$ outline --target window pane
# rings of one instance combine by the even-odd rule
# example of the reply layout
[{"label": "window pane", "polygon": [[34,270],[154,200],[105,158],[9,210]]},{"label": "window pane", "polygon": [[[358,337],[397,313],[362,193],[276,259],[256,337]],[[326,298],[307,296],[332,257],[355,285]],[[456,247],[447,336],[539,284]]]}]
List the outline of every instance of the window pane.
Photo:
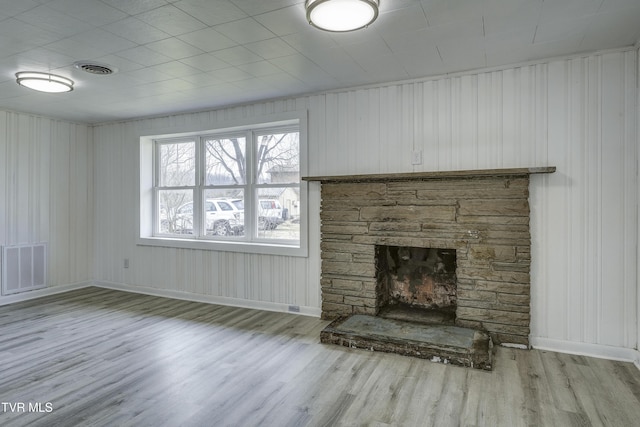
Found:
[{"label": "window pane", "polygon": [[244,189],[227,189],[225,190],[205,190],[205,197],[204,206],[206,221],[206,235],[211,236],[243,236],[245,227],[244,212]]},{"label": "window pane", "polygon": [[205,143],[206,185],[224,185],[245,184],[246,180],[246,161],[245,157],[246,141],[246,137],[238,137],[236,138],[206,139]]},{"label": "window pane", "polygon": [[159,232],[162,234],[193,234],[193,190],[160,190],[158,193],[158,208]]},{"label": "window pane", "polygon": [[257,171],[258,183],[262,184],[269,183],[297,183],[300,181],[299,152],[299,132],[278,133],[257,135]]},{"label": "window pane", "polygon": [[266,239],[289,240],[300,240],[300,191],[299,187],[280,187],[278,188],[259,189],[257,206],[258,216],[258,237]]},{"label": "window pane", "polygon": [[176,143],[159,144],[159,151],[160,161],[159,170],[159,185],[164,187],[187,186],[193,186],[195,183],[195,142],[182,142]]}]

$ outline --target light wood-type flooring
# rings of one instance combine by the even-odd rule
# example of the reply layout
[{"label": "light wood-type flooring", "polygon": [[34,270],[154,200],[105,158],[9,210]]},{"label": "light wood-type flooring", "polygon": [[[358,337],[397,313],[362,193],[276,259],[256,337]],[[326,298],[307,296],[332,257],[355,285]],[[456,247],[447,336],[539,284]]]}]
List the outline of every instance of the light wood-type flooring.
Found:
[{"label": "light wood-type flooring", "polygon": [[12,426],[388,426],[640,426],[640,371],[632,364],[550,352],[498,348],[493,372],[444,365],[402,356],[320,344],[318,335],[327,322],[311,317],[196,303],[95,288],[85,289],[0,307],[0,426]]}]

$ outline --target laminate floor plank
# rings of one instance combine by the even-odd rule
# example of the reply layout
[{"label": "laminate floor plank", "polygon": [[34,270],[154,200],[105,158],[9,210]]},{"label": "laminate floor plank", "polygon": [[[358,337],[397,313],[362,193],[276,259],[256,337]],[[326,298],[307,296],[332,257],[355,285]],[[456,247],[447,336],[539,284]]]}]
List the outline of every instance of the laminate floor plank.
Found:
[{"label": "laminate floor plank", "polygon": [[379,426],[636,426],[640,417],[640,372],[633,364],[550,352],[497,348],[494,371],[488,372],[434,363],[425,360],[318,343],[321,330],[329,323],[316,318],[168,299],[97,288],[88,288],[0,307],[0,403],[0,425],[12,427],[35,426],[180,426],[189,427],[218,426]]}]

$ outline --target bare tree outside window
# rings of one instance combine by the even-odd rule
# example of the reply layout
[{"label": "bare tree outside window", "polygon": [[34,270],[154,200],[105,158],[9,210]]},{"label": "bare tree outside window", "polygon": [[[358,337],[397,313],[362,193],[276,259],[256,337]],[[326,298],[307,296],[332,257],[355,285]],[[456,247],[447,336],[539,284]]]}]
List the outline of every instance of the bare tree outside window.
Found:
[{"label": "bare tree outside window", "polygon": [[297,126],[270,127],[216,135],[197,135],[187,140],[156,140],[156,160],[155,185],[157,233],[161,235],[190,235],[194,238],[221,241],[271,242],[275,244],[294,245],[300,241],[300,136]]},{"label": "bare tree outside window", "polygon": [[258,136],[257,161],[257,175],[259,184],[272,183],[299,182],[299,161],[300,157],[299,146],[299,132],[290,132],[279,134],[267,134]]},{"label": "bare tree outside window", "polygon": [[208,139],[205,141],[206,159],[206,185],[242,185],[246,183],[246,138],[242,137],[234,138]]},{"label": "bare tree outside window", "polygon": [[187,203],[193,202],[193,190],[183,189],[195,186],[195,141],[174,143],[164,143],[158,145],[159,163],[159,185],[162,189],[157,192],[159,206],[160,232],[173,234],[180,233],[193,234],[193,213],[180,212],[179,208]]}]

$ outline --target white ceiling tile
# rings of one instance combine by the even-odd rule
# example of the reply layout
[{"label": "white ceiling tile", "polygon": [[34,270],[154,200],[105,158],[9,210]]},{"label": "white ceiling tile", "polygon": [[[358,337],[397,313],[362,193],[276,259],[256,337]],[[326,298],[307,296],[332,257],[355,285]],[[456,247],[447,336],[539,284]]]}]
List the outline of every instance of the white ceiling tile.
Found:
[{"label": "white ceiling tile", "polygon": [[0,84],[0,99],[19,98],[17,97],[24,96],[24,92],[26,88],[21,87],[16,83],[15,76],[10,76],[12,77],[8,79],[4,79]]},{"label": "white ceiling tile", "polygon": [[540,24],[564,22],[570,20],[575,20],[585,16],[591,15],[597,13],[604,0],[564,0],[562,1],[545,1],[541,11],[540,20]]},{"label": "white ceiling tile", "polygon": [[316,90],[336,83],[336,80],[320,67],[308,58],[300,54],[296,54],[278,59],[278,66],[288,73],[311,85],[314,90]]},{"label": "white ceiling tile", "polygon": [[356,43],[345,44],[342,46],[349,55],[357,60],[361,59],[365,62],[369,57],[374,58],[378,56],[390,56],[392,53],[385,41],[381,37],[376,37]]},{"label": "white ceiling tile", "polygon": [[306,84],[299,79],[286,73],[281,73],[262,77],[260,78],[275,89],[276,89],[279,97],[287,96],[307,92],[309,91]]},{"label": "white ceiling tile", "polygon": [[222,84],[226,82],[223,79],[215,76],[208,72],[204,73],[195,74],[187,76],[182,76],[183,80],[187,81],[194,85],[198,87],[203,87]]},{"label": "white ceiling tile", "polygon": [[570,51],[579,52],[581,44],[583,39],[583,35],[546,42],[535,43],[530,46],[531,52],[531,60],[554,57],[564,55],[564,52]]},{"label": "white ceiling tile", "polygon": [[218,51],[211,53],[219,59],[232,65],[237,65],[260,61],[263,59],[261,56],[254,53],[248,49],[242,46],[238,46],[231,48]]},{"label": "white ceiling tile", "polygon": [[444,73],[447,69],[441,59],[435,45],[424,45],[418,54],[414,49],[400,50],[394,52],[394,56],[399,63],[407,73],[409,78],[419,78]]},{"label": "white ceiling tile", "polygon": [[206,27],[206,25],[200,21],[177,8],[171,5],[167,5],[136,15],[137,18],[171,35],[176,36],[192,32]]},{"label": "white ceiling tile", "polygon": [[256,77],[262,77],[275,74],[282,73],[282,69],[273,64],[277,63],[277,59],[273,61],[261,61],[238,65],[237,68],[252,75]]},{"label": "white ceiling tile", "polygon": [[[94,50],[99,53],[91,55],[91,58],[93,58],[129,49],[137,46],[135,43],[127,39],[122,38],[110,32],[98,28],[75,35],[60,42],[64,44],[68,43],[72,41],[88,46],[90,50]],[[87,57],[80,56],[79,59],[83,59]]]},{"label": "white ceiling tile", "polygon": [[430,26],[444,25],[467,21],[477,17],[482,17],[484,12],[483,7],[485,1],[469,0],[460,0],[456,1],[446,0],[422,0],[421,2],[427,21]]},{"label": "white ceiling tile", "polygon": [[[76,120],[98,121],[130,118],[134,115],[154,115],[181,109],[210,108],[255,100],[262,97],[276,97],[447,73],[631,45],[640,40],[640,4],[633,0],[383,0],[379,19],[366,29],[342,34],[320,31],[306,23],[304,0],[0,0],[0,83],[5,81],[11,85],[0,87],[0,107]],[[70,96],[48,97],[15,88],[14,72],[25,67],[68,75],[78,82]],[[119,68],[119,72],[105,79],[74,69],[72,63],[79,60],[94,60]]]},{"label": "white ceiling tile", "polygon": [[247,72],[240,69],[236,67],[230,67],[212,71],[208,73],[217,79],[227,82],[234,82],[247,79],[253,78],[254,76]]},{"label": "white ceiling tile", "polygon": [[[327,33],[339,46],[360,45],[375,45],[383,47],[385,42],[380,33],[378,33],[375,28],[366,28],[360,31],[356,31],[343,33]],[[322,49],[322,46],[317,47]]]},{"label": "white ceiling tile", "polygon": [[196,47],[176,38],[169,38],[148,44],[147,43],[146,47],[174,59],[181,59],[202,54],[204,52]]},{"label": "white ceiling tile", "polygon": [[173,3],[173,5],[208,25],[211,26],[234,21],[246,18],[248,15],[232,3],[228,1],[214,0],[182,0]]},{"label": "white ceiling tile", "polygon": [[118,52],[117,55],[131,61],[139,63],[145,66],[149,66],[171,61],[171,59],[165,55],[147,48],[143,46],[139,46],[134,48],[123,51]]},{"label": "white ceiling tile", "polygon": [[143,84],[172,79],[174,77],[155,69],[148,67],[137,70],[131,71],[126,73],[127,76],[133,78],[139,82],[138,84]]},{"label": "white ceiling tile", "polygon": [[270,39],[252,43],[245,45],[248,49],[266,59],[271,59],[294,54],[298,52],[287,43],[278,37]]},{"label": "white ceiling tile", "polygon": [[390,11],[407,7],[413,7],[417,4],[420,5],[419,1],[413,0],[394,0],[392,1],[381,1],[379,8],[380,14]]},{"label": "white ceiling tile", "polygon": [[255,0],[232,0],[230,1],[251,16],[253,16],[280,9],[296,4],[304,10],[304,6],[302,0],[261,0],[257,1]]},{"label": "white ceiling tile", "polygon": [[281,36],[298,33],[310,29],[310,25],[306,20],[306,15],[304,9],[298,6],[292,6],[287,8],[281,9],[255,16],[254,19],[260,23],[266,28],[276,35]]},{"label": "white ceiling tile", "polygon": [[102,50],[83,42],[69,38],[45,45],[47,49],[75,58],[75,60],[82,60],[94,59],[103,56],[112,52]]},{"label": "white ceiling tile", "polygon": [[435,38],[433,35],[433,31],[426,29],[416,31],[392,33],[385,35],[383,38],[388,47],[393,51],[397,51],[404,50],[404,51],[411,50],[421,51],[424,46],[435,46]]},{"label": "white ceiling tile", "polygon": [[387,54],[374,57],[370,57],[362,56],[354,59],[365,71],[370,82],[381,82],[408,79],[409,75],[397,58],[392,54]]},{"label": "white ceiling tile", "polygon": [[112,33],[141,45],[168,38],[170,35],[134,17],[129,17],[122,20],[103,26],[102,28]]},{"label": "white ceiling tile", "polygon": [[[610,8],[608,12],[603,12],[596,14],[586,30],[581,45],[585,50],[598,50],[612,48],[620,46],[630,46],[640,41],[640,1],[635,7],[629,8]],[[631,28],[635,26],[636,30],[623,33],[610,30],[617,26],[623,26]]]},{"label": "white ceiling tile", "polygon": [[212,28],[206,28],[200,30],[181,35],[178,38],[206,52],[211,52],[236,46],[238,43],[223,35]]},{"label": "white ceiling tile", "polygon": [[170,2],[166,0],[134,0],[136,1],[128,0],[101,0],[101,1],[130,15],[135,15],[140,13],[149,11],[168,4]]},{"label": "white ceiling tile", "polygon": [[322,49],[334,46],[338,46],[338,43],[332,37],[331,33],[325,32],[321,32],[311,27],[302,32],[301,32],[281,37],[280,38],[299,52],[303,52],[316,49]]},{"label": "white ceiling tile", "polygon": [[4,18],[15,17],[15,16],[39,6],[39,3],[35,2],[32,0],[22,0],[18,1],[14,0],[0,0],[0,16]]},{"label": "white ceiling tile", "polygon": [[586,30],[594,19],[594,15],[589,15],[575,19],[560,21],[556,20],[549,22],[540,23],[537,28],[534,40],[534,43],[542,43],[576,37],[580,38],[584,37]]},{"label": "white ceiling tile", "polygon": [[15,53],[42,46],[59,40],[64,38],[60,35],[52,32],[23,22],[13,18],[9,18],[0,22],[0,40],[2,40],[3,49],[7,54]]},{"label": "white ceiling tile", "polygon": [[598,11],[598,13],[615,11],[619,9],[636,9],[639,5],[638,0],[603,0],[601,7]]},{"label": "white ceiling tile", "polygon": [[258,78],[251,78],[253,79],[248,79],[235,83],[238,88],[242,89],[245,94],[246,94],[245,98],[241,98],[240,101],[241,102],[248,100],[255,96],[261,97],[266,96],[273,90],[273,87],[271,86],[263,80]]},{"label": "white ceiling tile", "polygon": [[481,17],[477,16],[465,21],[459,21],[455,24],[450,23],[430,26],[426,31],[429,33],[430,40],[434,43],[438,43],[442,41],[448,42],[457,39],[464,39],[472,37],[484,37],[484,25]]},{"label": "white ceiling tile", "polygon": [[35,7],[15,17],[21,21],[45,30],[67,37],[92,29],[91,25],[78,19],[74,18],[56,10],[43,5]]},{"label": "white ceiling tile", "polygon": [[75,0],[53,0],[46,3],[47,6],[94,26],[101,26],[125,18],[127,15],[123,12],[104,3],[98,0],[85,0],[81,1]]},{"label": "white ceiling tile", "polygon": [[227,68],[230,64],[220,59],[209,53],[204,54],[195,56],[188,58],[183,59],[180,61],[190,66],[198,69],[202,71],[210,71],[223,68]]},{"label": "white ceiling tile", "polygon": [[254,42],[269,39],[275,37],[275,35],[255,20],[251,18],[247,18],[241,20],[215,26],[216,31],[241,44]]},{"label": "white ceiling tile", "polygon": [[518,29],[510,31],[498,33],[494,33],[485,37],[485,49],[487,53],[495,54],[499,55],[502,52],[509,52],[516,49],[526,47],[534,42],[534,37],[537,29],[537,25],[531,25],[529,26],[524,26]]},{"label": "white ceiling tile", "polygon": [[7,61],[14,62],[22,69],[26,66],[40,64],[42,67],[47,68],[56,69],[62,67],[69,67],[77,60],[72,56],[71,56],[45,48],[36,48],[21,53],[12,57],[7,58]]},{"label": "white ceiling tile", "polygon": [[175,77],[186,77],[202,73],[202,71],[196,68],[190,66],[179,61],[173,61],[165,63],[159,64],[147,68],[159,71],[170,76]]},{"label": "white ceiling tile", "polygon": [[486,67],[486,60],[485,43],[483,38],[471,37],[472,38],[452,40],[451,41],[443,40],[437,43],[437,48],[443,63],[446,68],[456,67],[453,69],[466,70]]},{"label": "white ceiling tile", "polygon": [[484,32],[486,36],[498,33],[504,33],[516,30],[525,26],[535,26],[539,22],[542,8],[542,0],[485,0],[486,2],[483,16],[484,24]]},{"label": "white ceiling tile", "polygon": [[375,22],[369,28],[373,28],[382,35],[389,34],[396,34],[400,32],[409,32],[419,30],[427,27],[427,20],[421,6],[419,4],[412,6],[399,9],[395,9],[381,14]]},{"label": "white ceiling tile", "polygon": [[162,80],[140,85],[136,87],[135,91],[141,95],[139,96],[152,96],[160,94],[165,94],[193,88],[193,84],[180,79],[175,78],[173,79]]}]

